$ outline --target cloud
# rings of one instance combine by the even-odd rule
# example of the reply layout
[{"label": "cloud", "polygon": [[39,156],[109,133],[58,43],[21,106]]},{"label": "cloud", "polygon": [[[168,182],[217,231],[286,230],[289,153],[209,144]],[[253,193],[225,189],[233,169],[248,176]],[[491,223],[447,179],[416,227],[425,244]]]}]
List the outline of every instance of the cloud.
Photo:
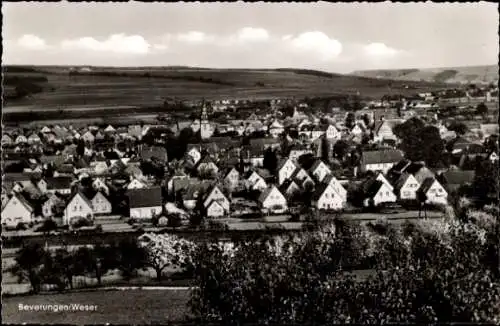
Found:
[{"label": "cloud", "polygon": [[290,43],[293,48],[300,51],[310,53],[312,52],[318,54],[321,60],[327,60],[338,57],[342,52],[343,47],[341,43],[337,40],[331,38],[324,33],[319,31],[314,31],[310,32],[305,32],[295,37],[287,35],[282,38],[285,41]]},{"label": "cloud", "polygon": [[196,31],[190,31],[190,32],[178,34],[176,37],[177,40],[182,42],[193,43],[200,43],[210,41],[214,38],[211,37],[202,32]]},{"label": "cloud", "polygon": [[85,37],[74,40],[65,40],[61,42],[61,46],[63,49],[74,50],[86,50],[98,52],[105,52],[127,54],[146,54],[150,52],[151,45],[141,36],[137,35],[114,34],[103,41],[99,41],[92,37]]},{"label": "cloud", "polygon": [[391,57],[395,56],[401,52],[399,50],[389,47],[383,43],[373,43],[366,45],[364,48],[365,54],[376,57]]},{"label": "cloud", "polygon": [[262,28],[244,27],[238,31],[237,36],[238,40],[245,42],[247,41],[252,42],[264,41],[269,40],[270,36],[267,30]]},{"label": "cloud", "polygon": [[16,44],[26,49],[33,50],[42,50],[48,48],[48,46],[45,41],[45,40],[35,35],[30,34],[26,34],[19,38]]}]

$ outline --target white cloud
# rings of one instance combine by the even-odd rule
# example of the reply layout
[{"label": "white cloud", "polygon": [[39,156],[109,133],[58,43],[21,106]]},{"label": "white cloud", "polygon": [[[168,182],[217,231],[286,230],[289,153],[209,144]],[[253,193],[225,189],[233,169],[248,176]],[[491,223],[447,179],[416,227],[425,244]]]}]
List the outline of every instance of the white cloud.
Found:
[{"label": "white cloud", "polygon": [[331,38],[324,33],[319,31],[313,31],[311,32],[305,32],[295,37],[287,36],[283,37],[283,41],[284,40],[291,43],[292,47],[300,51],[307,52],[311,52],[315,53],[319,55],[321,60],[327,60],[338,57],[342,52],[343,47],[341,43],[337,40]]},{"label": "white cloud", "polygon": [[238,40],[245,42],[247,41],[251,42],[264,41],[269,40],[270,36],[267,30],[262,28],[244,27],[238,31],[237,36]]},{"label": "white cloud", "polygon": [[190,31],[190,32],[178,34],[176,38],[178,41],[190,43],[200,43],[210,41],[214,38],[211,37],[202,32],[196,31]]},{"label": "white cloud", "polygon": [[66,40],[61,43],[62,48],[72,50],[74,49],[87,50],[99,52],[107,52],[127,54],[147,54],[150,50],[151,45],[141,36],[137,35],[114,34],[104,41],[97,40],[92,37],[85,37],[74,40]]},{"label": "white cloud", "polygon": [[372,43],[370,44],[365,46],[364,49],[365,53],[370,56],[379,57],[392,57],[400,53],[400,51],[393,48],[389,47],[383,43]]},{"label": "white cloud", "polygon": [[35,35],[30,34],[26,34],[19,38],[16,44],[26,49],[33,50],[42,50],[48,48],[47,44],[46,44],[45,40]]}]

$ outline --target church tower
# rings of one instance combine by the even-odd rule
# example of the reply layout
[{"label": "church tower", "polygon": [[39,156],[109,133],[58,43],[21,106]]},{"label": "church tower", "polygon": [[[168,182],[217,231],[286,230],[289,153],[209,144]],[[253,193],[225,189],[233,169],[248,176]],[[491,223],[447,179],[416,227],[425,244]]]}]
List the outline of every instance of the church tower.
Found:
[{"label": "church tower", "polygon": [[200,120],[200,134],[202,139],[206,139],[210,138],[213,134],[214,133],[214,129],[210,123],[208,117],[207,109],[206,104],[204,101],[202,105],[202,110]]}]

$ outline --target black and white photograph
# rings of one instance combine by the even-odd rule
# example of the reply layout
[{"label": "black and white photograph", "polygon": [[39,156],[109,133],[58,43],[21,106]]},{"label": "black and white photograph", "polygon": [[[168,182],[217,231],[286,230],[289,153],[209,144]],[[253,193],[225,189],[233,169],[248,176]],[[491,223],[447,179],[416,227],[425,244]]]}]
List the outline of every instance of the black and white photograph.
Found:
[{"label": "black and white photograph", "polygon": [[2,324],[77,325],[113,324],[250,325],[437,324],[500,324],[499,112],[499,5],[494,2],[445,3],[347,2],[75,2],[4,2],[2,6],[2,133],[1,146]]}]

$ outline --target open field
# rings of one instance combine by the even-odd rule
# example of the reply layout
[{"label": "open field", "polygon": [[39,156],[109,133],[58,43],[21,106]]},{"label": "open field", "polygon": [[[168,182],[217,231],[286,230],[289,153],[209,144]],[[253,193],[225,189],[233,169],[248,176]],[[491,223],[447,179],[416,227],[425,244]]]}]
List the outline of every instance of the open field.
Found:
[{"label": "open field", "polygon": [[11,87],[23,78],[43,88],[39,91],[24,97],[15,99],[4,98],[5,102],[4,118],[9,119],[14,113],[48,111],[68,111],[79,115],[96,109],[100,111],[101,117],[104,107],[108,112],[112,108],[115,114],[145,114],[141,109],[134,110],[133,106],[139,108],[162,106],[165,98],[174,98],[187,101],[204,99],[270,99],[280,97],[330,96],[359,93],[363,96],[377,98],[387,93],[404,93],[444,88],[444,84],[432,83],[392,81],[305,70],[279,69],[273,70],[225,69],[175,68],[92,68],[91,72],[69,74],[69,67],[29,67],[9,66],[4,68],[4,77],[10,79],[6,86]]},{"label": "open field", "polygon": [[498,69],[498,65],[488,65],[486,66],[450,67],[446,68],[412,69],[377,70],[356,71],[351,74],[354,76],[361,76],[371,78],[380,78],[397,80],[402,81],[420,81],[435,82],[458,83],[488,83],[497,82],[499,78]]},{"label": "open field", "polygon": [[[107,323],[120,324],[165,324],[169,322],[182,322],[189,312],[187,304],[190,294],[188,290],[123,290],[127,293],[120,291],[93,291],[58,294],[10,297],[2,298],[2,311],[3,323],[10,324],[20,324],[24,323],[39,324],[103,324]],[[65,304],[97,305],[97,311],[62,311],[58,312],[48,311],[19,311],[19,304],[27,305],[50,304],[58,305]]]}]

